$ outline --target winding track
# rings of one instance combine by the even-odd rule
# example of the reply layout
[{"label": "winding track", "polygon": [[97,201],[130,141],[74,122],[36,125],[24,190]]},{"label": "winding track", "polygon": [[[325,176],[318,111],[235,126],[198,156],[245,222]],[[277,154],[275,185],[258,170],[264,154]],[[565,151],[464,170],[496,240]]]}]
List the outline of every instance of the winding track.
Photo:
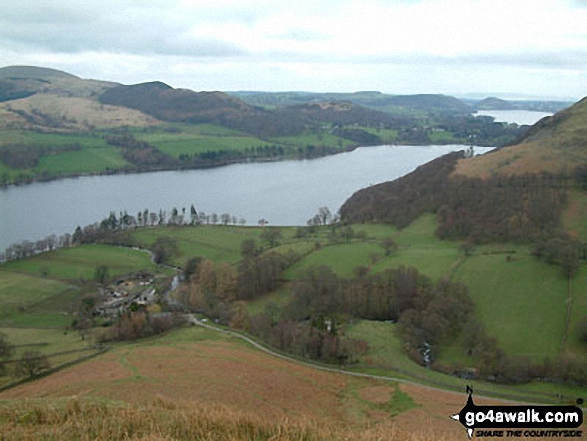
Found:
[{"label": "winding track", "polygon": [[[357,377],[368,378],[384,381],[401,383],[428,389],[432,391],[451,393],[463,397],[463,402],[466,402],[467,393],[427,385],[413,381],[395,377],[390,377],[364,373],[353,372],[337,368],[329,367],[302,361],[276,352],[262,345],[250,338],[237,332],[232,331],[213,326],[199,320],[191,313],[186,315],[190,324],[196,325],[210,330],[235,337],[245,341],[257,349],[272,356],[294,363],[308,367],[324,371]],[[527,402],[521,396],[520,399],[512,399],[498,398],[490,396],[475,394],[475,397],[510,403],[514,403]],[[529,403],[539,405],[541,403]]]}]

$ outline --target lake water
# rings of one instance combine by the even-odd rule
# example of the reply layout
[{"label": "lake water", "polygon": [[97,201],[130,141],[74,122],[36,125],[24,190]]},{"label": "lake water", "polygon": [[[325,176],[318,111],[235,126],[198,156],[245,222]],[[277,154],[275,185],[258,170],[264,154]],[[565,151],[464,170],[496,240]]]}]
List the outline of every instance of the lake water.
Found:
[{"label": "lake water", "polygon": [[[319,207],[327,206],[334,214],[355,191],[370,185],[395,179],[408,173],[420,165],[449,152],[466,149],[462,144],[441,146],[383,146],[359,148],[351,152],[310,160],[238,164],[213,169],[83,177],[9,188],[0,190],[0,251],[12,243],[28,240],[34,241],[52,234],[72,233],[78,225],[83,226],[102,220],[112,212],[118,213],[125,210],[132,215],[144,210],[170,212],[173,207],[189,209],[192,202],[200,212],[221,214],[228,213],[247,220],[247,225],[256,225],[261,218],[268,220],[270,225],[305,225],[307,220],[317,213]],[[476,147],[476,153],[482,153],[493,149]]]},{"label": "lake water", "polygon": [[533,125],[541,119],[547,116],[551,116],[553,113],[535,111],[521,110],[496,110],[490,111],[481,110],[474,115],[486,116],[490,116],[494,118],[496,122],[500,122],[515,123],[519,125]]}]

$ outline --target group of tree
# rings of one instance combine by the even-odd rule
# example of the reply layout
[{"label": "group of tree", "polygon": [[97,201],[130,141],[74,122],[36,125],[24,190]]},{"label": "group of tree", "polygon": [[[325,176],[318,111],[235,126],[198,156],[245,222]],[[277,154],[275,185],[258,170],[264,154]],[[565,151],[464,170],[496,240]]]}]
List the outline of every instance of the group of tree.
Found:
[{"label": "group of tree", "polygon": [[113,324],[103,330],[99,337],[100,341],[126,341],[139,339],[163,333],[175,328],[180,327],[185,324],[186,320],[184,315],[176,312],[167,312],[154,314],[150,314],[145,308],[133,308],[121,314]]},{"label": "group of tree", "polygon": [[165,168],[177,165],[177,160],[161,151],[154,146],[144,141],[137,140],[130,134],[122,135],[110,135],[105,137],[106,143],[120,148],[122,157],[132,164],[140,168],[146,167],[148,168],[161,167]]},{"label": "group of tree", "polygon": [[560,266],[565,276],[571,278],[581,266],[581,261],[587,259],[587,244],[564,234],[538,241],[533,251],[534,255],[548,263]]},{"label": "group of tree", "polygon": [[74,245],[72,234],[65,234],[60,236],[52,235],[34,242],[26,240],[19,243],[12,244],[5,249],[4,253],[0,253],[0,262],[22,259],[30,257],[40,253],[51,251],[62,248],[68,248]]},{"label": "group of tree", "polygon": [[78,226],[72,234],[68,233],[60,236],[51,235],[33,242],[26,240],[8,246],[4,252],[0,252],[0,262],[24,259],[42,253],[87,243],[108,242],[126,245],[134,245],[131,238],[119,233],[129,230],[144,227],[168,225],[169,226],[195,226],[205,224],[238,225],[246,225],[246,220],[227,213],[218,214],[214,213],[208,214],[202,211],[197,211],[193,203],[188,211],[184,206],[181,210],[174,207],[169,214],[163,210],[152,212],[147,209],[140,211],[134,216],[124,211],[117,214],[113,212],[106,218],[99,222],[82,227]]},{"label": "group of tree", "polygon": [[554,235],[559,225],[560,215],[565,203],[567,191],[567,180],[546,173],[520,176],[494,176],[482,179],[459,176],[450,177],[457,161],[464,156],[462,152],[455,152],[436,159],[418,168],[413,172],[397,180],[376,185],[355,193],[340,209],[342,221],[348,223],[375,222],[390,223],[401,228],[405,227],[425,212],[436,213],[438,225],[436,233],[439,238],[465,239],[475,243],[500,242],[510,241],[527,242]]},{"label": "group of tree", "polygon": [[27,169],[36,167],[40,159],[44,156],[50,154],[81,150],[81,146],[76,143],[56,146],[45,146],[29,144],[7,144],[0,146],[0,161],[12,169]]},{"label": "group of tree", "polygon": [[0,376],[8,375],[9,371],[6,368],[7,361],[14,365],[12,372],[13,377],[27,377],[31,378],[35,377],[44,371],[50,369],[51,365],[47,356],[39,351],[24,351],[18,359],[14,360],[9,360],[15,352],[15,348],[8,340],[6,335],[0,332]]},{"label": "group of tree", "polygon": [[[185,273],[188,289],[186,299],[190,306],[215,318],[219,317],[218,311],[229,309],[229,305],[235,302],[253,300],[273,291],[283,282],[283,271],[300,259],[300,255],[292,251],[284,254],[270,250],[266,251],[253,239],[246,239],[242,244],[242,258],[237,265],[231,265],[227,263],[216,263],[199,258],[190,259],[187,263]],[[275,238],[274,234],[268,234],[266,239],[271,247],[275,245]],[[273,231],[269,228],[265,231]]]},{"label": "group of tree", "polygon": [[320,316],[313,320],[299,321],[284,319],[273,321],[270,314],[264,312],[250,318],[248,331],[271,345],[281,350],[298,356],[329,363],[344,365],[356,362],[359,356],[368,352],[369,346],[364,340],[350,338],[339,334],[334,324]]}]

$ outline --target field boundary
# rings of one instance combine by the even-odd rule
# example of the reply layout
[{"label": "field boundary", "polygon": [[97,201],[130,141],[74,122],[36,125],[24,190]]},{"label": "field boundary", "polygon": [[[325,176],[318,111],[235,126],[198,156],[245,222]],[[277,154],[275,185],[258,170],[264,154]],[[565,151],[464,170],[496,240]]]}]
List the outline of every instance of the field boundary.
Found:
[{"label": "field boundary", "polygon": [[3,392],[12,388],[43,378],[59,371],[66,368],[86,361],[103,354],[107,352],[113,348],[110,347],[103,347],[95,352],[86,356],[64,363],[49,369],[33,377],[30,377],[15,381],[4,386],[0,387],[0,392]]},{"label": "field boundary", "polygon": [[[230,335],[245,341],[254,347],[272,356],[301,365],[319,370],[357,377],[368,378],[385,381],[394,382],[416,386],[436,391],[453,393],[462,396],[467,395],[463,392],[459,392],[455,387],[443,383],[435,382],[432,380],[421,380],[433,384],[437,384],[435,386],[397,377],[379,375],[357,372],[336,368],[301,360],[295,357],[283,354],[267,347],[246,335],[230,330],[207,324],[196,318],[193,314],[188,314],[189,322],[195,325],[218,332]],[[567,397],[563,395],[555,395],[551,396],[543,394],[539,397],[533,396],[504,393],[496,393],[482,389],[476,388],[477,391],[485,395],[475,394],[480,398],[491,399],[514,403],[523,402],[534,404],[540,404],[558,402],[567,399],[575,399],[575,397]],[[413,377],[415,376],[407,371],[395,370],[398,372]],[[542,402],[537,402],[540,398]]]}]

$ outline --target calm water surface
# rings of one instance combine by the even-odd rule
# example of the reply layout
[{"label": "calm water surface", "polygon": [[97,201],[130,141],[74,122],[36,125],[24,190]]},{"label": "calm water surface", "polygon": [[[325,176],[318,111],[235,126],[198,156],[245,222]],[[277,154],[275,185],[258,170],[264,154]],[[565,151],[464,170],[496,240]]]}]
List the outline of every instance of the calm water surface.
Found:
[{"label": "calm water surface", "polygon": [[496,122],[500,122],[515,123],[519,125],[533,125],[541,119],[547,116],[551,116],[553,113],[523,110],[505,110],[485,111],[483,110],[476,113],[476,115],[490,116],[494,118]]},{"label": "calm water surface", "polygon": [[[462,150],[467,146],[450,145],[446,146],[382,146],[358,148],[352,152],[311,160],[239,164],[212,169],[104,176],[83,177],[17,187],[0,190],[0,251],[13,243],[25,240],[35,240],[54,234],[72,233],[78,225],[83,226],[99,221],[113,211],[117,213],[124,210],[133,215],[145,209],[158,212],[160,208],[169,213],[174,206],[180,209],[195,204],[198,210],[207,213],[228,213],[247,220],[247,225],[256,225],[259,219],[264,218],[272,225],[303,225],[323,206],[328,206],[333,213],[356,191],[370,185],[394,179],[410,172],[420,165],[451,151]],[[492,149],[475,147],[478,154]]]}]

